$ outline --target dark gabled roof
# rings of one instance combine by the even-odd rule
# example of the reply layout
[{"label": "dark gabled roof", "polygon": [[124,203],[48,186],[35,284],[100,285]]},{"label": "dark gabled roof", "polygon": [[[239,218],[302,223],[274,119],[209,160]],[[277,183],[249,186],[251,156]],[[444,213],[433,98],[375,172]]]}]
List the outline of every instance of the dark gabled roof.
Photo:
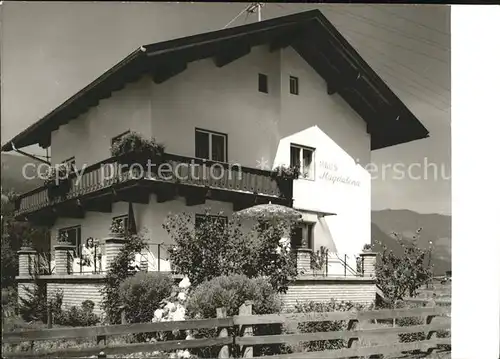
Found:
[{"label": "dark gabled roof", "polygon": [[366,122],[368,131],[371,135],[372,150],[408,142],[428,137],[428,131],[360,56],[318,9],[250,24],[158,43],[142,46],[51,112],[2,146],[2,151],[11,151],[13,143],[17,149],[37,143],[43,147],[50,146],[50,132],[85,112],[91,107],[97,105],[100,99],[111,97],[112,92],[122,89],[126,83],[135,81],[145,74],[150,74],[156,83],[162,82],[186,69],[188,62],[214,57],[216,66],[222,66],[248,53],[252,46],[269,44],[271,51],[291,45],[326,82],[330,94],[339,93]]}]

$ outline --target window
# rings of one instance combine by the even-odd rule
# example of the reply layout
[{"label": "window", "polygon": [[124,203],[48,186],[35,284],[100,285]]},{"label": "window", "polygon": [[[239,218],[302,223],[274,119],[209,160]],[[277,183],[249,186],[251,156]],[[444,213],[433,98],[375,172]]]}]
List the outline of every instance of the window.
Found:
[{"label": "window", "polygon": [[227,135],[225,134],[199,129],[195,129],[195,157],[220,162],[227,162]]},{"label": "window", "polygon": [[293,167],[297,166],[300,170],[300,177],[306,179],[314,180],[314,149],[312,148],[296,145],[291,145],[290,150],[290,165]]},{"label": "window", "polygon": [[291,238],[291,244],[293,248],[299,248],[297,247],[304,248],[313,249],[313,237],[314,223],[306,223],[304,222],[295,227],[292,233]]},{"label": "window", "polygon": [[130,130],[128,130],[124,132],[119,135],[116,136],[111,139],[111,145],[112,145],[116,142],[118,141],[124,136],[130,133]]},{"label": "window", "polygon": [[294,76],[290,76],[290,93],[296,95],[300,94],[299,93],[299,82],[298,78]]},{"label": "window", "polygon": [[122,216],[117,216],[112,218],[112,222],[117,221],[122,221],[123,227],[126,233],[128,231],[129,227],[129,216],[127,215],[120,215]]},{"label": "window", "polygon": [[75,157],[72,157],[66,160],[62,161],[62,165],[63,164],[67,166],[69,171],[72,172],[76,170],[76,164]]},{"label": "window", "polygon": [[264,74],[260,74],[259,72],[258,77],[258,88],[259,92],[266,93],[268,93],[268,76]]},{"label": "window", "polygon": [[66,234],[68,242],[69,242],[73,245],[75,245],[75,250],[78,257],[81,255],[81,226],[72,226],[74,227],[63,228],[58,231],[60,237],[62,234]]},{"label": "window", "polygon": [[196,214],[195,219],[195,228],[199,228],[202,224],[206,222],[207,220],[212,222],[215,223],[219,222],[222,226],[227,226],[228,221],[227,217],[223,216],[212,215],[208,215]]}]

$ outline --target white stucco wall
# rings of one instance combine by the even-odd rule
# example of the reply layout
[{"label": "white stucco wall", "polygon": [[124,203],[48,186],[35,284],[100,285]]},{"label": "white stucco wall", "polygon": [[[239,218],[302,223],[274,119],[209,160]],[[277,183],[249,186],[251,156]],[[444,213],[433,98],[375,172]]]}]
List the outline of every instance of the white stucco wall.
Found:
[{"label": "white stucco wall", "polygon": [[[136,130],[165,144],[167,152],[188,156],[195,155],[195,127],[228,134],[228,162],[256,168],[259,162],[264,162],[270,168],[280,164],[289,164],[290,142],[315,148],[315,181],[297,180],[294,184],[294,206],[307,214],[307,220],[315,223],[315,247],[324,246],[342,253],[359,253],[363,245],[370,242],[370,210],[371,194],[369,173],[360,167],[370,162],[370,137],[366,130],[366,124],[339,95],[328,95],[325,82],[291,47],[270,54],[267,46],[252,48],[251,53],[221,68],[217,68],[211,58],[190,63],[186,71],[156,86],[148,77],[128,86],[74,121],[53,133],[52,146],[53,160],[56,162],[75,155],[78,167],[83,162],[93,163],[109,157],[110,139],[128,129]],[[156,237],[156,228],[163,220],[167,206],[176,209],[175,204],[157,205],[154,201],[141,212],[135,212],[153,233],[152,238]],[[268,94],[258,92],[258,73],[267,74],[269,82]],[[289,93],[289,75],[299,77],[299,96]],[[347,184],[337,180],[338,176],[355,181],[358,185]],[[320,219],[314,211],[337,214]]]},{"label": "white stucco wall", "polygon": [[75,157],[76,165],[79,169],[85,164],[90,165],[110,157],[110,147],[112,138],[128,130],[137,131],[148,137],[152,136],[151,123],[151,116],[150,95],[151,81],[145,77],[138,82],[129,84],[120,91],[114,92],[110,98],[101,100],[99,104],[77,118],[62,126],[57,130],[52,132],[51,145],[52,164],[59,163],[73,156]]}]

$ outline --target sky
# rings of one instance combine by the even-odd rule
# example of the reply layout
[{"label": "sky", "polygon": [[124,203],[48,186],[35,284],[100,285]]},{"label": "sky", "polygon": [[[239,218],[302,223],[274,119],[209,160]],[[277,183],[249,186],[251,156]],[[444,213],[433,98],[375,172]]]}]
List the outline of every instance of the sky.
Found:
[{"label": "sky", "polygon": [[[2,144],[45,115],[141,45],[222,29],[245,8],[246,3],[139,3],[101,2],[3,2],[0,15],[1,63],[1,140]],[[266,3],[261,12],[262,20],[318,8],[324,14],[395,93],[430,131],[430,138],[379,150],[372,151],[372,209],[408,209],[423,213],[451,214],[451,132],[450,7],[443,5],[362,5],[340,4],[274,4]],[[257,21],[257,15],[244,13],[229,25],[236,26]],[[33,153],[39,151],[36,147],[27,149]]]}]

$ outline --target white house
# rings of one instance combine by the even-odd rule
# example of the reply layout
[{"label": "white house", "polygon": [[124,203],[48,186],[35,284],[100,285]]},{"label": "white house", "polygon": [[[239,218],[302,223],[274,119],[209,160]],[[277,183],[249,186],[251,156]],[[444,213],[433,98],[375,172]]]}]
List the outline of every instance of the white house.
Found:
[{"label": "white house", "polygon": [[[100,239],[107,237],[112,218],[122,216],[130,221],[131,212],[138,228],[147,228],[151,243],[168,243],[169,239],[161,226],[167,214],[183,211],[202,215],[207,206],[230,216],[234,211],[260,203],[272,202],[293,207],[303,213],[303,239],[315,252],[322,246],[328,248],[332,258],[330,276],[341,276],[346,267],[335,267],[336,257],[346,260],[349,268],[356,268],[355,257],[370,240],[371,176],[364,168],[370,161],[370,151],[428,137],[428,131],[319,11],[314,10],[218,31],[142,46],[50,113],[12,139],[1,148],[5,152],[36,144],[50,149],[52,165],[70,161],[83,175],[78,184],[77,177],[72,178],[67,192],[61,196],[49,196],[46,186],[22,195],[17,204],[17,217],[51,226],[51,243],[38,244],[39,250],[53,252],[58,234],[64,231],[78,248],[89,237]],[[116,162],[109,152],[112,140],[131,130],[164,144],[167,162],[188,164],[193,159],[211,164],[220,163],[228,170],[234,165],[241,166],[242,179],[221,179],[198,182],[186,179],[177,182],[148,179],[111,181],[104,179],[101,165]],[[302,175],[293,182],[293,191],[280,187],[270,171],[278,165],[300,165]]]}]

